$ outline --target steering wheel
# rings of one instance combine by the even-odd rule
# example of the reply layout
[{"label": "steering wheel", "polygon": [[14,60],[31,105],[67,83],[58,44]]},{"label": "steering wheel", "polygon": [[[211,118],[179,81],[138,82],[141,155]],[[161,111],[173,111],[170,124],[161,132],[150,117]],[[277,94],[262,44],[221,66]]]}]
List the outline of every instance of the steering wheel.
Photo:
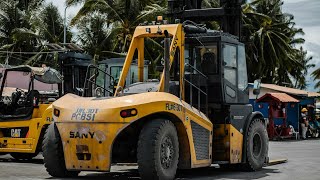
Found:
[{"label": "steering wheel", "polygon": [[103,95],[103,88],[99,87],[98,86],[95,90],[95,96],[98,97],[102,97]]},{"label": "steering wheel", "polygon": [[21,93],[20,97],[17,102],[18,105],[23,105],[26,101],[26,93],[23,89],[17,88],[16,87],[16,92],[19,93]]},{"label": "steering wheel", "polygon": [[22,92],[20,93],[25,94],[25,91],[23,89],[17,88],[16,89],[17,92]]}]

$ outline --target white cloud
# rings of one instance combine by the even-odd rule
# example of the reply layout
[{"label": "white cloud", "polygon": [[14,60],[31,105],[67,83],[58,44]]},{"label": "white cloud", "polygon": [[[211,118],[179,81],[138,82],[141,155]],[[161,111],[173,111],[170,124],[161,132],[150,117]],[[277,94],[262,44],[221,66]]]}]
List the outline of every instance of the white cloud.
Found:
[{"label": "white cloud", "polygon": [[[62,18],[64,18],[64,14],[65,8],[66,7],[65,0],[46,0],[46,4],[51,3],[56,6],[57,6]],[[81,8],[81,4],[79,4],[79,5],[71,7],[68,7],[66,10],[67,26],[71,20],[77,13],[80,9]],[[73,28],[72,26],[71,31],[74,35],[77,34],[78,30],[74,27]]]},{"label": "white cloud", "polygon": [[319,52],[320,46],[320,18],[319,20],[320,14],[320,0],[284,0],[283,11],[293,14],[295,18],[296,25],[304,30],[305,34],[303,37],[306,41],[303,46],[308,52],[308,56],[313,56],[313,60],[310,62],[315,64],[316,66],[315,68],[309,69],[309,72],[306,78],[309,84],[308,89],[310,91],[315,91],[314,86],[315,83],[313,79],[310,75],[315,69],[320,68],[320,50]]},{"label": "white cloud", "polygon": [[[53,5],[57,6],[62,17],[64,17],[64,11],[66,6],[65,1],[66,0],[46,0],[46,3],[53,3]],[[68,7],[66,12],[66,16],[69,22],[74,16],[75,16],[81,7],[81,5],[79,5],[72,7]]]}]

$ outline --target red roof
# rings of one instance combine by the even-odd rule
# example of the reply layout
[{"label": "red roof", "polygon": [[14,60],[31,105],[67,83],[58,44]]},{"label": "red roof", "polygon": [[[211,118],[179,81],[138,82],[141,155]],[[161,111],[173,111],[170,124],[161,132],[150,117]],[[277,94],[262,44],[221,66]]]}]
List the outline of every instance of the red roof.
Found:
[{"label": "red roof", "polygon": [[281,86],[273,84],[268,84],[262,83],[261,86],[263,88],[271,89],[277,91],[290,94],[293,95],[303,96],[310,97],[320,97],[320,94],[315,92],[310,92],[302,90],[291,88]]},{"label": "red roof", "polygon": [[272,100],[276,100],[277,101],[286,103],[290,102],[294,102],[298,103],[300,101],[292,97],[287,94],[283,93],[268,93],[266,94],[258,99],[257,98],[257,102],[264,102]]}]

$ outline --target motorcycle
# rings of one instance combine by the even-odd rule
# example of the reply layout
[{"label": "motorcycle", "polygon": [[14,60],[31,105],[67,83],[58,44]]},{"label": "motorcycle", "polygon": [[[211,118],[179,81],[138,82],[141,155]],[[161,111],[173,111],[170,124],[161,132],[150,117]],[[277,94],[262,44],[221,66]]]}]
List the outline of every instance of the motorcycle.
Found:
[{"label": "motorcycle", "polygon": [[308,128],[307,135],[314,138],[319,138],[320,134],[320,119],[312,119],[314,120],[309,120],[309,124]]}]

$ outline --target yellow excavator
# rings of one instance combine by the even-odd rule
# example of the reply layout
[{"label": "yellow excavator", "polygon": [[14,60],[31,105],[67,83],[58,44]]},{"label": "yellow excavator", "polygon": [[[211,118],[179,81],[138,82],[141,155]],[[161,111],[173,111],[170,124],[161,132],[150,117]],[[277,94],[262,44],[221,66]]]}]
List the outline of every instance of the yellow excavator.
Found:
[{"label": "yellow excavator", "polygon": [[[248,101],[248,89],[245,48],[238,38],[241,33],[236,34],[237,30],[232,34],[207,29],[202,25],[195,23],[189,20],[205,19],[212,15],[216,15],[229,23],[224,23],[225,29],[230,29],[236,25],[227,19],[234,20],[233,16],[239,18],[240,7],[241,3],[237,1],[221,1],[221,8],[211,9],[199,9],[197,2],[192,6],[184,6],[183,2],[170,0],[169,5],[169,13],[176,22],[171,24],[159,17],[157,22],[145,23],[136,27],[128,53],[114,95],[110,97],[80,97],[69,93],[53,103],[53,122],[47,129],[43,143],[44,164],[49,174],[55,177],[69,177],[76,176],[82,171],[110,171],[111,165],[115,163],[137,163],[139,172],[142,179],[174,179],[177,169],[190,169],[202,167],[208,167],[212,164],[218,164],[222,167],[239,167],[253,171],[261,169],[268,160],[268,139],[265,120],[260,112],[254,112]],[[145,38],[163,38],[164,56],[164,66],[160,81],[149,81],[143,77]],[[135,53],[138,54],[138,82],[130,85],[126,85],[126,78]]]}]

